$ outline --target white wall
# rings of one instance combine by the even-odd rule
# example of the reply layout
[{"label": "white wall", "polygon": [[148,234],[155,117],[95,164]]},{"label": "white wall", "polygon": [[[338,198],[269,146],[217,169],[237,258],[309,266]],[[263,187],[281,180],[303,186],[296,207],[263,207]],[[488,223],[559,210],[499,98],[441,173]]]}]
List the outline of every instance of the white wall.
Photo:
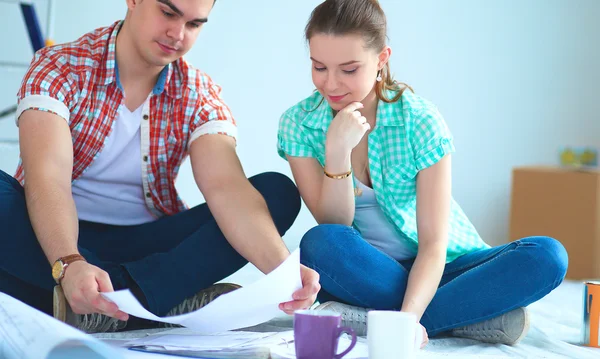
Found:
[{"label": "white wall", "polygon": [[[393,49],[391,64],[397,78],[412,85],[416,91],[438,105],[455,136],[457,150],[453,165],[454,195],[489,243],[498,244],[507,240],[511,168],[516,165],[556,163],[556,150],[563,145],[600,145],[600,103],[597,99],[600,80],[600,49],[597,42],[600,31],[600,2],[593,0],[498,0],[412,1],[380,0],[388,15],[390,44]],[[305,22],[318,0],[276,1],[219,0],[195,47],[186,57],[191,63],[209,73],[224,89],[224,96],[238,119],[240,134],[238,151],[248,176],[271,169],[291,175],[286,164],[275,152],[277,122],[282,111],[312,92],[308,54],[302,35]],[[71,41],[83,33],[123,17],[125,12],[125,0],[84,1],[57,0],[55,38],[59,42]],[[0,5],[0,32],[4,37],[0,58],[27,62],[31,56],[18,12],[6,10],[13,5]],[[22,73],[0,70],[0,108],[13,102]],[[187,165],[181,173],[178,185],[190,206],[203,200],[195,186]],[[299,219],[285,238],[290,247],[296,246],[302,234],[315,223],[304,208]],[[16,131],[11,121],[0,121],[0,136],[16,137]],[[0,168],[12,171],[15,161],[0,149]]]},{"label": "white wall", "polygon": [[[4,2],[4,0],[0,0],[0,63],[4,64],[0,66],[0,111],[1,111],[16,103],[16,93],[22,78],[26,71],[26,66],[32,58],[33,54],[27,33],[26,26],[22,18],[20,7],[13,1]],[[0,118],[0,169],[12,173],[17,164],[18,154],[18,144],[14,142],[18,137],[18,131],[12,118]],[[46,30],[47,8],[44,0],[33,1],[42,29]],[[21,66],[6,66],[6,63],[15,63]]]}]

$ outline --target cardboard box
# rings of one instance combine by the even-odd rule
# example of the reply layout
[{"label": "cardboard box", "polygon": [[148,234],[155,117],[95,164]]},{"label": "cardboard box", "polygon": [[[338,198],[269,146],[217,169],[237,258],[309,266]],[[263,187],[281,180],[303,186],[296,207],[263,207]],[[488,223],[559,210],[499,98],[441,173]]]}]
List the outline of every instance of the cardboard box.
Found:
[{"label": "cardboard box", "polygon": [[560,241],[565,247],[569,256],[569,267],[566,278],[573,279],[591,279],[600,278],[600,170],[580,170],[550,167],[524,167],[513,169],[510,223],[510,241],[530,236],[543,235],[552,237]]}]

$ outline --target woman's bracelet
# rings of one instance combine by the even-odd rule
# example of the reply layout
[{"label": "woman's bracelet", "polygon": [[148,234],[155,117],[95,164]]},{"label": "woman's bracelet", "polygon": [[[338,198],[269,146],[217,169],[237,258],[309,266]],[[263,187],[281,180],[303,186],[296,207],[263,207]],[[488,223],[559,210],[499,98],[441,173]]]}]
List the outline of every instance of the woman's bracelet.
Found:
[{"label": "woman's bracelet", "polygon": [[352,170],[349,171],[345,173],[336,175],[334,174],[332,174],[328,173],[324,168],[324,174],[328,177],[334,179],[343,179],[348,177],[352,174]]}]

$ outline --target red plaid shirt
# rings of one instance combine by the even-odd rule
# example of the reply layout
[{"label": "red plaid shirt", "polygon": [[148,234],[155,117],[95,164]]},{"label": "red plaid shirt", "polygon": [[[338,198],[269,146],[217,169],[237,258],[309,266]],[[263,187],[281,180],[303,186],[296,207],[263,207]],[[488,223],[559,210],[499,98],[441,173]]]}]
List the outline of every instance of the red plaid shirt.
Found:
[{"label": "red plaid shirt", "polygon": [[[100,153],[110,133],[120,105],[124,106],[124,95],[118,84],[115,51],[117,34],[123,22],[119,21],[108,27],[98,29],[85,35],[73,42],[42,49],[37,52],[18,92],[17,123],[21,112],[30,109],[52,112],[65,119],[71,130],[74,155],[72,181],[76,181]],[[184,59],[179,59],[166,67],[153,91],[143,105],[141,130],[142,166],[143,185],[147,206],[155,216],[172,215],[188,208],[176,192],[175,181],[181,164],[187,156],[190,142],[205,134],[223,134],[236,137],[236,125],[230,110],[220,97],[220,87],[212,82],[209,76],[193,68]],[[26,179],[21,162],[14,177],[24,185]]]}]

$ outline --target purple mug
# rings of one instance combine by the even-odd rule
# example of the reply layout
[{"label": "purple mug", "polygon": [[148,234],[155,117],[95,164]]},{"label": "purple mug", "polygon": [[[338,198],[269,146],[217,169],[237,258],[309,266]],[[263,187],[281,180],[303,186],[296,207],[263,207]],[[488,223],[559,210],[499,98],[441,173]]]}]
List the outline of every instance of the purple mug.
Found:
[{"label": "purple mug", "polygon": [[[350,352],[355,346],[357,339],[356,335],[353,329],[346,327],[340,327],[341,321],[341,316],[333,311],[321,310],[323,311],[307,310],[300,310],[294,312],[294,334],[295,350],[297,359],[339,359]],[[352,335],[352,341],[348,348],[340,354],[336,354],[339,338],[344,333]]]}]

